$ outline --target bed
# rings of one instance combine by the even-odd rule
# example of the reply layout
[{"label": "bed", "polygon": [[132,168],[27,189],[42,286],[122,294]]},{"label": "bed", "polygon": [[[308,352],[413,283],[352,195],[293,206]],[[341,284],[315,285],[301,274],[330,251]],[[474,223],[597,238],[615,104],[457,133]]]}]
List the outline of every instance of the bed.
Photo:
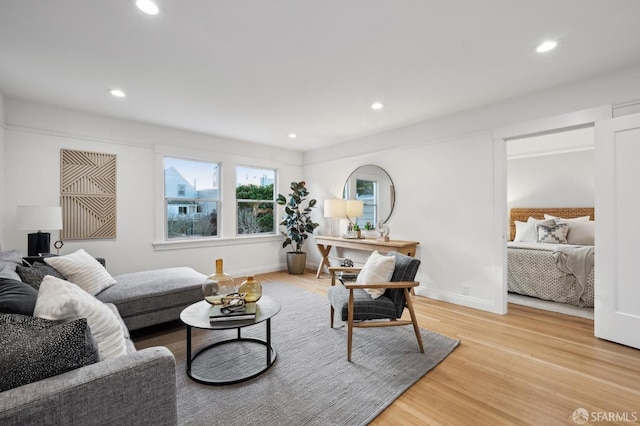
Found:
[{"label": "bed", "polygon": [[[594,208],[512,208],[510,214],[510,237],[507,247],[508,271],[508,292],[540,299],[584,307],[594,307],[594,273],[593,262],[594,256],[593,233],[595,220]],[[542,242],[537,242],[538,224],[543,225],[542,232],[548,229],[565,232],[566,242],[553,234]],[[545,219],[545,215],[555,217],[555,219]],[[558,227],[560,223],[567,224]]]}]

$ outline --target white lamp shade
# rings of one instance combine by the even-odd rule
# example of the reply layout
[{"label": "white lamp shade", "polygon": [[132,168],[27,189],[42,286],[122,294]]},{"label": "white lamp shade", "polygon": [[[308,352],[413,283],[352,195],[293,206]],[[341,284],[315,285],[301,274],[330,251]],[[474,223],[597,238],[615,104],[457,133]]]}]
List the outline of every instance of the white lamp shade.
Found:
[{"label": "white lamp shade", "polygon": [[337,218],[343,218],[346,214],[346,200],[342,199],[331,199],[327,200],[324,200],[324,217]]},{"label": "white lamp shade", "polygon": [[364,211],[364,205],[363,201],[357,200],[346,200],[346,216],[351,217],[358,217],[363,215]]},{"label": "white lamp shade", "polygon": [[63,227],[61,206],[17,206],[17,229],[22,230],[40,231],[45,230],[61,230]]}]

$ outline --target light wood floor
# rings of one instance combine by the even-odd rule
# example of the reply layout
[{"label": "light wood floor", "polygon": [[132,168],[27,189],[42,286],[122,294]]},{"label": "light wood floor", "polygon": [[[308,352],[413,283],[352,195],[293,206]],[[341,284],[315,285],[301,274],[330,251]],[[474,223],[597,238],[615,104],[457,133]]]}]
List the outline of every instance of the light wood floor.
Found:
[{"label": "light wood floor", "polygon": [[[497,315],[417,296],[413,299],[420,327],[462,340],[459,347],[439,365],[402,395],[371,424],[380,425],[573,425],[572,414],[577,408],[585,408],[595,420],[617,414],[620,424],[630,424],[624,418],[640,423],[640,351],[595,338],[593,334],[593,321],[511,304],[507,315]],[[303,275],[290,275],[286,272],[265,274],[258,276],[266,286],[269,280],[284,282],[324,295],[329,284],[329,278],[316,279],[313,272],[309,271]],[[599,421],[592,424],[615,424]],[[353,335],[357,342],[357,328]]]}]

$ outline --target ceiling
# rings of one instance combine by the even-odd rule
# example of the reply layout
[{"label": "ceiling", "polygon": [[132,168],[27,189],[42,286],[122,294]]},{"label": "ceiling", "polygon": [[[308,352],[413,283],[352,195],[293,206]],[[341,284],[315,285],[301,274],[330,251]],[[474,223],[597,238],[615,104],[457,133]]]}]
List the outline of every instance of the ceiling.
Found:
[{"label": "ceiling", "polygon": [[[322,0],[156,0],[161,12],[155,16],[143,14],[131,0],[0,0],[0,91],[7,97],[37,101],[67,108],[304,151],[315,149],[601,74],[640,62],[640,0]],[[538,55],[533,48],[548,37],[560,40],[556,50]],[[106,90],[118,87],[127,93],[126,98],[113,98]],[[375,100],[386,105],[381,111],[369,108]],[[298,135],[295,140],[287,137],[292,131]]]}]

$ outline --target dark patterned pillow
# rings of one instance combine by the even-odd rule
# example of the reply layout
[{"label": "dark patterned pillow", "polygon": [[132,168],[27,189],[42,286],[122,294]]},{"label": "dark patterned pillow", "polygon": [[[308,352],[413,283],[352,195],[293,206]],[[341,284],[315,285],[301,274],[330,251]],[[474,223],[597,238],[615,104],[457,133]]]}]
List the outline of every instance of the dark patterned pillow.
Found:
[{"label": "dark patterned pillow", "polygon": [[0,392],[57,375],[78,368],[98,362],[98,351],[85,318],[70,322],[54,321],[39,318],[14,314],[0,314]]},{"label": "dark patterned pillow", "polygon": [[51,275],[60,279],[66,280],[67,279],[53,267],[39,262],[34,262],[31,267],[23,266],[17,266],[16,271],[22,281],[23,282],[28,284],[38,290],[45,275]]},{"label": "dark patterned pillow", "polygon": [[7,278],[0,278],[0,313],[10,313],[28,315],[33,315],[38,293],[34,288],[20,281]]},{"label": "dark patterned pillow", "polygon": [[566,244],[567,242],[568,224],[562,223],[554,226],[550,226],[540,225],[537,226],[538,236],[537,242],[541,243],[545,243]]}]

